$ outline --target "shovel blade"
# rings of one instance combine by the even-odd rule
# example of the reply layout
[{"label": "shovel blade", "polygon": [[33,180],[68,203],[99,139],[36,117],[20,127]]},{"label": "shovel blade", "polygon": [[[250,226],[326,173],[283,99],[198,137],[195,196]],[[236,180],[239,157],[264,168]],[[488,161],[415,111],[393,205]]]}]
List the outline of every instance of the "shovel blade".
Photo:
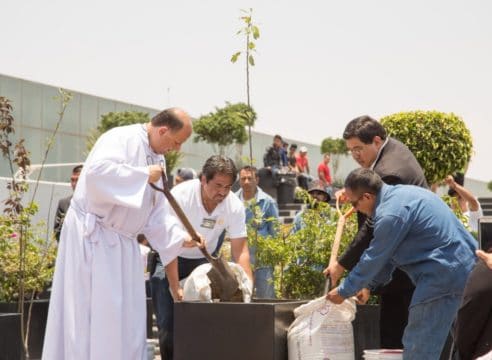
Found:
[{"label": "shovel blade", "polygon": [[211,282],[211,286],[213,295],[218,296],[221,301],[237,301],[237,293],[239,289],[239,284],[234,273],[228,263],[223,259],[219,257],[212,260],[211,262],[212,268],[207,274]]}]

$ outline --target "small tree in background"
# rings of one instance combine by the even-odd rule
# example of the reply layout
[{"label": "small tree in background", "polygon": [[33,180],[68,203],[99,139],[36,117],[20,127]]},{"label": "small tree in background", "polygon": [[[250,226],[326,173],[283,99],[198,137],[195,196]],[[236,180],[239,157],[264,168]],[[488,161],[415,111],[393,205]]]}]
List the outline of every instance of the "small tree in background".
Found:
[{"label": "small tree in background", "polygon": [[[59,88],[59,96],[54,98],[60,102],[60,109],[55,127],[51,133],[45,148],[38,177],[30,200],[24,200],[28,190],[27,175],[31,164],[29,151],[24,147],[24,139],[20,139],[16,144],[12,143],[11,136],[15,133],[14,120],[12,113],[13,109],[8,99],[0,96],[0,151],[8,166],[11,178],[7,183],[9,195],[7,199],[1,199],[5,206],[2,214],[0,214],[0,301],[7,302],[17,302],[17,310],[21,315],[21,336],[26,357],[29,358],[29,338],[33,300],[38,293],[42,291],[47,284],[52,278],[54,270],[53,265],[56,254],[56,248],[54,238],[50,233],[45,223],[41,222],[34,224],[32,219],[38,211],[38,205],[34,202],[43,169],[63,119],[65,111],[72,98],[72,94]],[[29,306],[26,313],[25,301],[29,301]],[[16,172],[14,167],[19,168]]]},{"label": "small tree in background", "polygon": [[104,133],[109,130],[115,127],[129,125],[137,123],[146,123],[150,121],[149,113],[140,112],[136,111],[124,111],[122,112],[112,112],[102,115],[99,123],[95,129],[91,129],[88,137],[86,143],[86,149],[88,154],[99,137]]},{"label": "small tree in background", "polygon": [[492,181],[489,181],[487,185],[488,190],[491,191],[492,191]]},{"label": "small tree in background", "polygon": [[226,101],[226,106],[222,108],[216,107],[215,111],[201,117],[193,123],[194,133],[195,133],[194,142],[203,141],[212,145],[216,154],[224,155],[227,146],[234,144],[244,144],[248,138],[245,127],[246,123],[245,118],[252,119],[253,123],[256,118],[256,114],[252,108],[243,103],[231,104]]},{"label": "small tree in background", "polygon": [[465,172],[472,155],[472,140],[470,132],[461,118],[452,113],[445,113],[434,111],[414,111],[393,114],[382,118],[381,123],[385,128],[389,135],[399,140],[409,147],[422,167],[427,180],[429,184],[440,183],[448,175],[458,171]]},{"label": "small tree in background", "polygon": [[344,139],[327,137],[323,140],[321,144],[321,154],[328,153],[331,155],[331,166],[333,170],[333,175],[334,181],[339,165],[340,161],[340,157],[347,154],[348,150],[346,146],[346,143]]},{"label": "small tree in background", "polygon": [[[259,27],[252,21],[253,9],[251,8],[248,10],[240,10],[243,14],[240,18],[244,25],[238,30],[236,34],[245,36],[245,48],[244,52],[245,54],[246,76],[246,81],[247,103],[248,107],[251,107],[250,98],[250,75],[249,66],[255,66],[255,62],[253,54],[256,50],[256,40],[259,39],[260,35]],[[248,127],[249,145],[249,151],[250,165],[252,165],[253,158],[252,157],[252,143],[251,128],[254,124],[255,118],[247,117],[244,118],[245,122]],[[231,58],[231,63],[236,63],[243,51],[238,51],[233,54]]]},{"label": "small tree in background", "polygon": [[[122,126],[140,123],[144,124],[150,122],[150,117],[148,113],[136,111],[124,111],[122,112],[112,112],[102,115],[99,125],[94,129],[91,130],[86,143],[87,153],[89,153],[97,140],[101,135],[112,128]],[[166,160],[166,170],[169,175],[176,167],[182,157],[182,153],[178,151],[170,151],[164,155]]]}]

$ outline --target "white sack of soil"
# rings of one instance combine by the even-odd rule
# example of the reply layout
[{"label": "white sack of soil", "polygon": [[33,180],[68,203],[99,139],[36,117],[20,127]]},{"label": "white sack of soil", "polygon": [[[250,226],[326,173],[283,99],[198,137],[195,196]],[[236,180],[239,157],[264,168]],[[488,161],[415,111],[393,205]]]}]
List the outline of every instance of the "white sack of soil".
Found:
[{"label": "white sack of soil", "polygon": [[294,310],[295,319],[289,328],[288,333],[288,360],[354,360],[354,342],[352,326],[352,322],[355,318],[356,308],[355,300],[351,298],[346,300],[341,304],[337,305],[321,297],[299,307]]},{"label": "white sack of soil", "polygon": [[[183,301],[197,301],[212,302],[210,280],[207,275],[211,268],[211,264],[207,263],[197,267],[186,279],[181,280],[181,285],[183,288]],[[239,289],[242,290],[243,296],[243,301],[248,303],[251,301],[253,285],[243,269],[237,263],[228,262],[239,284]]]}]

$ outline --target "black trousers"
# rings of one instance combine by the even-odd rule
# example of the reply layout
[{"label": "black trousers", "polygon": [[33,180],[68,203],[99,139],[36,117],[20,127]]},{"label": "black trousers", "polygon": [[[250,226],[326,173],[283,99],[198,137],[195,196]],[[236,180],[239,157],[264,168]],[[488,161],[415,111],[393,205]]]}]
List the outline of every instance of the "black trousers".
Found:
[{"label": "black trousers", "polygon": [[[159,302],[158,306],[162,309],[162,322],[159,331],[159,343],[162,360],[173,360],[174,328],[174,302],[169,289],[169,284],[167,278],[162,279],[162,285],[157,288],[153,288],[152,290],[161,292],[155,301]],[[178,257],[178,271],[180,280],[189,276],[195,268],[207,262],[206,258],[194,259],[189,259]]]},{"label": "black trousers", "polygon": [[408,322],[408,308],[410,304],[414,289],[401,289],[397,291],[385,292],[381,294],[380,332],[381,342],[381,347],[389,349],[403,349],[402,339],[405,328]]},{"label": "black trousers", "polygon": [[396,268],[392,275],[392,280],[386,285],[376,290],[375,294],[380,295],[380,331],[381,347],[389,349],[403,349],[402,339],[404,331],[408,321],[408,310],[413,294],[415,287],[406,273]]},{"label": "black trousers", "polygon": [[479,260],[470,274],[465,287],[462,303],[458,311],[454,335],[455,344],[461,360],[473,359],[483,355],[492,350],[492,270],[488,268],[484,262]]}]

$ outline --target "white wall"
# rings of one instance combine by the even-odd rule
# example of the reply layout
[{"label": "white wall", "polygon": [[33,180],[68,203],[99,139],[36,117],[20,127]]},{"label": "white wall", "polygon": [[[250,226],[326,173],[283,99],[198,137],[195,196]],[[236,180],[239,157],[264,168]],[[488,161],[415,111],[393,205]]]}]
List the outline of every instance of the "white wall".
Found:
[{"label": "white wall", "polygon": [[[34,223],[37,223],[42,220],[46,225],[50,232],[53,230],[54,219],[58,203],[60,199],[70,195],[72,191],[69,183],[40,182],[36,194],[34,201],[39,205],[39,210],[33,219]],[[3,214],[4,207],[5,209],[4,200],[8,198],[9,194],[6,186],[10,179],[5,177],[0,177],[0,210]],[[28,192],[23,199],[25,203],[31,199],[35,186],[35,181],[28,181],[30,187]]]}]

